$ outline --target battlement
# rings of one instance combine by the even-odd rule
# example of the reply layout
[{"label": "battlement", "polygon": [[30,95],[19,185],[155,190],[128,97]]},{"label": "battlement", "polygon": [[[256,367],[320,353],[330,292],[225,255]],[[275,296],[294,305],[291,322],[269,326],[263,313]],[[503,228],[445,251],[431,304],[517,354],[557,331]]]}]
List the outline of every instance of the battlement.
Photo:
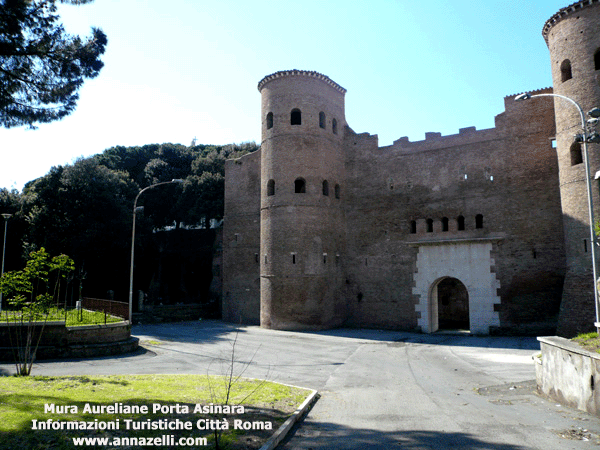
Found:
[{"label": "battlement", "polygon": [[566,7],[562,8],[555,14],[549,19],[545,23],[542,32],[543,37],[548,45],[548,35],[552,27],[558,22],[574,13],[576,13],[585,8],[598,4],[600,0],[581,0]]},{"label": "battlement", "polygon": [[392,149],[396,151],[400,150],[403,153],[410,153],[429,150],[434,150],[443,148],[469,144],[476,142],[483,142],[495,139],[498,137],[496,129],[493,128],[478,130],[473,126],[459,129],[459,134],[442,135],[440,132],[425,132],[425,140],[410,141],[409,137],[404,136],[394,141],[392,145],[384,147],[382,149]]},{"label": "battlement", "polygon": [[275,79],[286,77],[302,76],[316,78],[323,81],[341,93],[345,94],[347,90],[335,82],[325,75],[315,71],[311,71],[299,70],[295,69],[293,70],[279,71],[269,75],[265,76],[258,84],[258,90],[261,91],[265,84]]},{"label": "battlement", "polygon": [[553,93],[553,88],[551,87],[544,87],[546,88],[541,88],[534,90],[523,91],[521,92],[505,96],[504,98],[505,104],[508,103],[513,103],[516,96],[521,94],[522,93],[526,92],[533,95],[538,94],[549,93]]}]

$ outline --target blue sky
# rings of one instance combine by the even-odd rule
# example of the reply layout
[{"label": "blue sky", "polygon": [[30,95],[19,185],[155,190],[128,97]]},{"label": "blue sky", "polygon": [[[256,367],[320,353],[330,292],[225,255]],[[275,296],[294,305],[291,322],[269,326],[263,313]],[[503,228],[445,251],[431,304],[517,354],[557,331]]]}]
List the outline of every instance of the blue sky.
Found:
[{"label": "blue sky", "polygon": [[479,129],[494,127],[494,116],[504,111],[504,96],[551,86],[549,54],[541,33],[544,22],[572,0],[438,0],[420,1],[386,0],[357,1],[219,0],[99,0],[81,7],[61,6],[64,27],[73,34],[89,35],[91,26],[102,28],[109,38],[102,74],[82,87],[77,112],[59,122],[41,125],[35,130],[0,128],[0,187],[21,189],[25,183],[47,173],[52,166],[72,163],[77,157],[93,155],[118,144],[128,146],[170,142],[189,145],[194,137],[202,144],[221,144],[260,140],[260,96],[256,87],[261,78],[278,70],[297,69],[321,71],[346,89],[346,118],[352,130],[379,135],[379,145],[388,145],[404,135],[414,141],[424,139],[425,132],[457,133],[459,128],[475,126]]}]

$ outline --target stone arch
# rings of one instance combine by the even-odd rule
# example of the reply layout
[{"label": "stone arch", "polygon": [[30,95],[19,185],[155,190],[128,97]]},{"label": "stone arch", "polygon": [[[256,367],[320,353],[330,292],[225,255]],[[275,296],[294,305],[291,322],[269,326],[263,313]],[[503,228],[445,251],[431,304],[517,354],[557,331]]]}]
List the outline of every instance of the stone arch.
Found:
[{"label": "stone arch", "polygon": [[467,289],[468,301],[469,331],[475,334],[489,334],[491,327],[500,326],[498,306],[501,302],[498,292],[500,285],[494,270],[495,263],[491,253],[493,243],[479,240],[471,242],[418,243],[414,244],[418,249],[415,273],[413,275],[413,293],[416,297],[415,309],[417,313],[417,324],[423,332],[428,333],[437,331],[439,327],[439,309],[438,286],[443,279],[452,278],[459,280]]},{"label": "stone arch", "polygon": [[440,278],[433,283],[430,292],[431,299],[429,306],[436,309],[436,314],[431,314],[431,321],[437,320],[437,323],[432,323],[432,328],[439,329],[455,329],[470,330],[469,305],[469,296],[467,288],[463,282],[457,278],[448,276]]}]

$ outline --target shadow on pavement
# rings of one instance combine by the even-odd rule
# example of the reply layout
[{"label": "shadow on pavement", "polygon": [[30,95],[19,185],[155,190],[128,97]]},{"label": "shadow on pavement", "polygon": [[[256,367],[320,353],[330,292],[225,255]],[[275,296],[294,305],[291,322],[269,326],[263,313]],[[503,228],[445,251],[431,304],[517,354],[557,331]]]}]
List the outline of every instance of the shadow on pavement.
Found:
[{"label": "shadow on pavement", "polygon": [[205,343],[214,342],[222,340],[231,340],[236,333],[245,333],[244,327],[213,320],[203,320],[197,321],[140,325],[133,325],[131,335],[138,337],[143,336],[144,339],[150,339],[154,338],[160,340],[193,343]]},{"label": "shadow on pavement", "polygon": [[453,450],[457,449],[466,450],[530,450],[530,447],[485,441],[469,433],[419,430],[393,431],[389,432],[367,429],[357,429],[329,423],[309,424],[300,423],[277,449],[282,450],[346,450],[389,449],[400,448],[406,450]]},{"label": "shadow on pavement", "polygon": [[[410,332],[368,329],[360,329],[341,328],[332,330],[314,331],[284,332],[308,336],[313,335],[378,341],[383,342],[400,342],[421,344],[472,347],[529,350],[536,351],[540,349],[539,343],[535,337],[529,336],[476,336],[463,333],[450,334],[444,333],[423,334]],[[135,325],[132,330],[132,335],[162,340],[192,343],[207,343],[234,339],[235,333],[246,333],[248,328],[256,328],[256,326],[239,325],[213,320],[202,321],[139,325]],[[264,330],[277,333],[277,330]]]},{"label": "shadow on pavement", "polygon": [[380,341],[413,343],[420,344],[472,347],[530,350],[535,351],[541,349],[536,337],[530,336],[478,336],[460,332],[454,333],[439,333],[425,334],[409,332],[363,329],[343,329],[337,329],[320,331],[300,332],[304,334],[310,334]]}]

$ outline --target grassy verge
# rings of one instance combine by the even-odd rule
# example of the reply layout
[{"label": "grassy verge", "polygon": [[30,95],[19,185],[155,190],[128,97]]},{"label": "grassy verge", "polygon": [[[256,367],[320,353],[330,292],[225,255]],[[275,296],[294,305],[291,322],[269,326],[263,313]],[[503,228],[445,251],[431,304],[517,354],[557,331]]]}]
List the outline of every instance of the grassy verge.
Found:
[{"label": "grassy verge", "polygon": [[585,333],[581,334],[574,338],[572,340],[587,350],[600,353],[600,338],[597,332],[591,332],[589,333]]},{"label": "grassy verge", "polygon": [[[66,321],[66,326],[75,326],[94,325],[108,323],[113,323],[120,322],[124,319],[115,316],[107,315],[101,312],[86,310],[78,311],[73,309],[66,311],[63,309],[51,308],[47,317],[46,321]],[[0,316],[0,321],[5,323],[8,322],[19,322],[22,320],[27,323],[28,319],[26,318],[22,319],[21,313],[17,311],[3,311]]]},{"label": "grassy verge", "polygon": [[[244,412],[212,414],[194,410],[199,406],[224,405],[227,391],[224,377],[193,375],[128,375],[124,376],[18,377],[0,377],[0,449],[74,449],[73,438],[109,438],[111,443],[101,448],[137,449],[147,448],[125,439],[140,438],[151,439],[170,436],[176,441],[181,438],[207,438],[209,444],[201,448],[214,448],[214,432],[197,428],[210,426],[210,420],[223,426],[225,420],[230,427],[223,432],[220,449],[258,449],[308,395],[308,391],[274,383],[242,379],[235,383],[230,391],[229,405],[244,405]],[[90,424],[97,429],[54,429],[67,426],[65,422]],[[170,427],[178,423],[190,430],[156,429],[131,430],[126,427]],[[50,423],[50,430],[34,429],[33,420],[38,421],[36,427]],[[88,411],[92,408],[104,406],[104,411]],[[114,425],[118,423],[118,429],[98,429]],[[236,419],[243,428],[234,429]],[[158,447],[170,448],[173,441],[162,441],[171,444]],[[117,447],[114,439],[121,439]]]}]

